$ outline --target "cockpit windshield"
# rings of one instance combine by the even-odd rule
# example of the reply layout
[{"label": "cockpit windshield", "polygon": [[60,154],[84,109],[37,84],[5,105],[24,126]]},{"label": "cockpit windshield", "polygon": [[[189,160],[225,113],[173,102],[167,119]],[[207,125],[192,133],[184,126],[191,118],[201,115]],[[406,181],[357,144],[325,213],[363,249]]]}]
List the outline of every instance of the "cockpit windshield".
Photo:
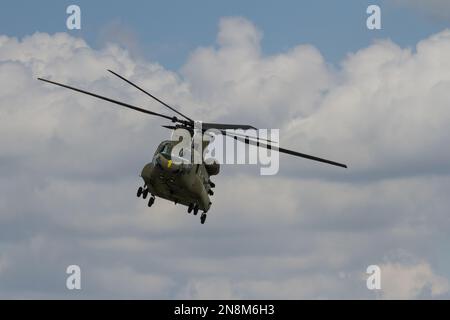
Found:
[{"label": "cockpit windshield", "polygon": [[165,143],[167,144],[163,145],[160,152],[165,158],[170,159],[171,159],[171,150],[172,148],[170,143]]}]

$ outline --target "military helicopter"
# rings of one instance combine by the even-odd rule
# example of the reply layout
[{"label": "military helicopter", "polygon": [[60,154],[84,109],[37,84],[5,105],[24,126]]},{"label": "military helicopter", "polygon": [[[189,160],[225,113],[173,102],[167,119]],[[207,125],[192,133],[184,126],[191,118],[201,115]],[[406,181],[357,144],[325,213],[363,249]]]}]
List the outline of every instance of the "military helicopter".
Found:
[{"label": "military helicopter", "polygon": [[[145,199],[150,195],[148,202],[149,208],[154,204],[156,196],[187,207],[188,212],[197,215],[199,211],[203,211],[200,217],[201,224],[204,224],[209,210],[212,204],[210,197],[214,195],[213,189],[216,185],[210,180],[211,176],[218,175],[220,171],[220,165],[216,163],[184,164],[174,164],[172,150],[180,141],[167,140],[160,143],[155,152],[152,161],[144,166],[140,174],[145,184],[137,189],[137,196]],[[142,108],[64,84],[41,78],[38,80],[88,95],[123,107],[171,121],[172,125],[163,125],[163,127],[173,130],[180,129],[186,129],[193,137],[196,132],[198,122],[183,114],[171,106],[122,76],[111,70],[107,71],[134,87],[179,116],[170,116]],[[271,140],[229,132],[230,129],[255,130],[257,129],[250,125],[213,123],[201,122],[200,134],[212,129],[218,130],[224,135],[246,144],[316,161],[340,167],[347,168],[344,164],[294,151],[282,148],[273,144]],[[202,140],[203,147],[209,143]]]}]

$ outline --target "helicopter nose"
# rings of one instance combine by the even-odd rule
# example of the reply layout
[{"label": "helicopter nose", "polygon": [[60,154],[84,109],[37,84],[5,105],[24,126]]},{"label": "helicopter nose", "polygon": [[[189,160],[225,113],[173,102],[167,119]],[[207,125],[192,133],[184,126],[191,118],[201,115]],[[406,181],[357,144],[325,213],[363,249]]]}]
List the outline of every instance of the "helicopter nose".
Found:
[{"label": "helicopter nose", "polygon": [[164,170],[168,171],[172,171],[178,169],[175,167],[177,167],[173,162],[172,160],[168,159],[162,155],[159,155],[157,159],[156,160],[160,167]]},{"label": "helicopter nose", "polygon": [[147,163],[142,170],[141,175],[141,176],[144,180],[148,179],[152,176],[153,168],[154,170],[154,165],[151,163]]}]

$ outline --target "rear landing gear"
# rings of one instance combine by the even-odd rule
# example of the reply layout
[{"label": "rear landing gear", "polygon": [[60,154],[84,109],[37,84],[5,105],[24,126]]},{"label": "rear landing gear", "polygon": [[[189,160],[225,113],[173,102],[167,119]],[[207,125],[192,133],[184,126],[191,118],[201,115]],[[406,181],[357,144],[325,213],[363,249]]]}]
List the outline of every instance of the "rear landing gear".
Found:
[{"label": "rear landing gear", "polygon": [[201,224],[204,224],[207,216],[206,213],[202,213],[200,218]]},{"label": "rear landing gear", "polygon": [[148,203],[148,207],[150,207],[154,204],[155,200],[155,197],[153,196],[151,196]]},{"label": "rear landing gear", "polygon": [[142,194],[144,200],[145,199],[147,198],[149,192],[148,189],[145,189]]},{"label": "rear landing gear", "polygon": [[199,206],[196,204],[191,203],[188,207],[188,211],[187,209],[188,213],[194,212],[192,213],[195,215],[197,215],[199,210]]},{"label": "rear landing gear", "polygon": [[[195,215],[197,215],[200,209],[198,205],[198,204],[191,203],[188,207],[188,213],[194,212],[192,213]],[[200,217],[201,224],[204,224],[207,216],[205,212],[203,212]]]}]

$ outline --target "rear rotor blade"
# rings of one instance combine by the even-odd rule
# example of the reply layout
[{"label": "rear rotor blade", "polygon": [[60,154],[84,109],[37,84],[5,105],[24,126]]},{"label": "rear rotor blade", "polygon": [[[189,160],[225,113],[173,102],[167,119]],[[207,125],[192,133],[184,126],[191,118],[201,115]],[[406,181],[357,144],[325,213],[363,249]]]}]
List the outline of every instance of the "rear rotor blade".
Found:
[{"label": "rear rotor blade", "polygon": [[347,165],[321,158],[306,154],[286,149],[267,144],[260,143],[255,141],[234,136],[230,135],[225,131],[222,131],[223,134],[226,135],[246,144],[253,145],[264,148],[295,156],[305,158],[311,160],[329,164],[332,165],[347,168]]},{"label": "rear rotor blade", "polygon": [[78,92],[95,97],[96,98],[110,102],[130,109],[151,115],[161,117],[172,121],[173,122],[184,122],[184,120],[180,120],[175,117],[172,117],[151,111],[138,107],[119,101],[109,98],[93,93],[83,90],[66,85],[41,78],[38,78],[38,80],[62,87]]},{"label": "rear rotor blade", "polygon": [[253,136],[249,135],[241,134],[233,132],[227,132],[227,135],[231,137],[233,136],[240,137],[244,139],[251,139],[255,141],[263,141],[271,143],[275,143],[274,141],[267,139]]},{"label": "rear rotor blade", "polygon": [[147,95],[163,105],[179,115],[183,117],[189,121],[193,123],[194,121],[190,118],[180,112],[166,103],[154,96],[145,90],[138,86],[132,82],[113,71],[108,69],[109,72],[126,82],[134,87]]},{"label": "rear rotor blade", "polygon": [[249,125],[231,124],[210,123],[202,123],[202,127],[204,130],[213,129],[223,130],[232,129],[238,129],[249,130],[249,129],[258,130],[254,127]]}]

